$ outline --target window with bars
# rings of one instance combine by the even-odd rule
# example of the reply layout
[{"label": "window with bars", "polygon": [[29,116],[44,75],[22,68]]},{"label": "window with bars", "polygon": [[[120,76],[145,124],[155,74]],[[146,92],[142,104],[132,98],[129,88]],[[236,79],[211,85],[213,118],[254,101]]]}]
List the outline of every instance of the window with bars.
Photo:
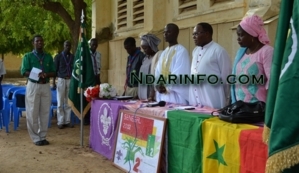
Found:
[{"label": "window with bars", "polygon": [[118,0],[117,7],[117,28],[119,29],[128,27],[127,26],[127,0]]},{"label": "window with bars", "polygon": [[144,22],[144,1],[142,0],[134,0],[133,3],[133,26],[135,26],[139,24],[143,24]]},{"label": "window with bars", "polygon": [[214,13],[212,12],[227,10],[239,8],[243,8],[245,5],[245,1],[239,0],[175,0],[173,4],[175,9],[174,11],[175,13],[175,18],[178,20],[182,20],[188,18],[205,14]]},{"label": "window with bars", "polygon": [[210,4],[211,6],[217,3],[227,2],[231,2],[235,0],[210,0]]},{"label": "window with bars", "polygon": [[143,25],[144,23],[144,0],[118,0],[117,3],[117,29],[121,29],[139,27]]},{"label": "window with bars", "polygon": [[181,14],[189,12],[196,11],[197,9],[197,0],[179,0],[179,5],[178,3],[179,7],[178,5],[179,14]]}]

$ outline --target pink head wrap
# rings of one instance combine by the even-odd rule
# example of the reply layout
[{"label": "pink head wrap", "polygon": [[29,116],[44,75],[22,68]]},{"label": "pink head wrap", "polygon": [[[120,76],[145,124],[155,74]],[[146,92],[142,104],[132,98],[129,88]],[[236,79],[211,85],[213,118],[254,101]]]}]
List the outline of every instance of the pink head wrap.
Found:
[{"label": "pink head wrap", "polygon": [[249,34],[254,37],[258,37],[258,39],[261,43],[265,44],[269,44],[270,42],[270,41],[264,28],[263,27],[263,21],[260,17],[256,15],[252,15],[245,18],[240,22],[240,25],[244,31],[245,31]]}]

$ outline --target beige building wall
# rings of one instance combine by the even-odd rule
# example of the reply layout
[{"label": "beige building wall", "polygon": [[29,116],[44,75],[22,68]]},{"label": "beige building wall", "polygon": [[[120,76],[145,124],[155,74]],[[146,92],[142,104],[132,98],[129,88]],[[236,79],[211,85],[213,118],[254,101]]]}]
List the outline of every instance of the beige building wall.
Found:
[{"label": "beige building wall", "polygon": [[[139,36],[148,33],[156,34],[162,41],[158,48],[161,50],[168,46],[163,39],[163,34],[164,26],[168,23],[174,23],[178,25],[180,29],[178,41],[189,50],[191,60],[191,53],[195,46],[191,36],[195,25],[200,22],[207,22],[211,24],[214,31],[213,40],[217,42],[227,50],[233,63],[235,54],[239,47],[237,42],[236,27],[245,15],[249,15],[256,14],[264,18],[265,28],[270,38],[272,47],[275,38],[280,0],[185,0],[169,0],[165,1],[161,0],[116,0],[110,1],[94,0],[92,6],[92,33],[93,37],[97,37],[100,42],[98,49],[102,54],[102,61],[101,76],[102,82],[108,82],[117,88],[119,94],[123,94],[123,87],[125,79],[125,72],[127,57],[128,56],[123,46],[123,42],[125,38],[130,36],[136,38],[137,47],[140,45],[140,41]],[[105,28],[109,28],[110,32],[105,32]]]},{"label": "beige building wall", "polygon": [[1,55],[1,59],[4,59],[4,66],[6,70],[6,75],[5,73],[4,78],[22,78],[20,71],[20,67],[21,67],[22,60],[21,56],[10,54],[12,53],[8,53],[8,54]]}]

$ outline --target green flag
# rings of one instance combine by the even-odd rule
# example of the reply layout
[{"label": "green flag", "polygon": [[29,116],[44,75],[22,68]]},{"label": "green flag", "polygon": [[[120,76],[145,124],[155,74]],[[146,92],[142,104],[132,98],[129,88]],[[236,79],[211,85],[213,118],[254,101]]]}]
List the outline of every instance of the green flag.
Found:
[{"label": "green flag", "polygon": [[207,119],[213,117],[209,115],[188,112],[180,111],[170,111],[167,113],[168,125],[168,135],[167,139],[168,145],[168,156],[165,158],[168,159],[168,172],[173,173],[185,173],[189,172],[196,173],[202,173],[202,148],[203,144],[202,133],[202,122]]},{"label": "green flag", "polygon": [[273,63],[271,69],[270,87],[269,88],[267,101],[264,134],[263,138],[266,143],[268,143],[268,158],[266,166],[266,173],[285,172],[299,172],[299,93],[299,54],[298,50],[299,32],[299,0],[282,0],[280,6],[280,11],[277,31],[274,49]]},{"label": "green flag", "polygon": [[[79,41],[75,56],[73,67],[72,75],[70,85],[70,89],[68,97],[69,97],[68,104],[71,106],[72,110],[75,114],[77,116],[81,119],[81,110],[80,105],[82,101],[83,103],[83,109],[82,114],[83,118],[90,108],[90,103],[86,101],[85,97],[83,93],[79,93],[82,87],[84,93],[84,89],[90,86],[94,86],[95,84],[94,75],[90,51],[84,32],[85,30],[85,25],[83,20],[82,18],[81,25],[81,30],[80,41]],[[80,100],[80,94],[82,94],[84,99]]]}]

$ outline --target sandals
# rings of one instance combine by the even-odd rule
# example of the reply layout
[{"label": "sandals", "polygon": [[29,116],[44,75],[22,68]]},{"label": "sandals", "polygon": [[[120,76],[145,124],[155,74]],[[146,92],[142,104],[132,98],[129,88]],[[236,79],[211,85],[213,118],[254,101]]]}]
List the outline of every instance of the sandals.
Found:
[{"label": "sandals", "polygon": [[49,142],[46,140],[41,140],[43,141],[38,141],[34,143],[34,144],[38,146],[49,145]]}]

